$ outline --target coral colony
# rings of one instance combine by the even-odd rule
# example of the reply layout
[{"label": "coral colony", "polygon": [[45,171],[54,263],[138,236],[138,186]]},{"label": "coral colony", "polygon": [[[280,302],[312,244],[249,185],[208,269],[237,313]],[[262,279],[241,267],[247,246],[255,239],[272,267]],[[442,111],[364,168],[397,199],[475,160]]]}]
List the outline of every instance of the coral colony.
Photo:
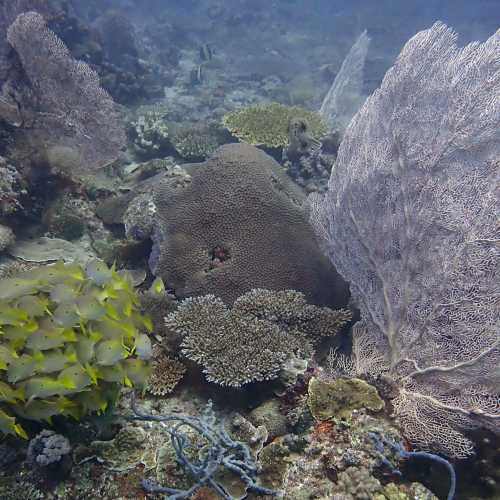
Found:
[{"label": "coral colony", "polygon": [[[118,499],[157,498],[193,500],[271,498],[326,500],[384,500],[457,499],[500,499],[498,460],[500,405],[499,267],[500,63],[500,2],[431,2],[420,10],[406,2],[356,2],[317,0],[312,10],[307,0],[184,0],[125,0],[0,0],[0,499]],[[451,17],[460,36],[441,21]]]}]

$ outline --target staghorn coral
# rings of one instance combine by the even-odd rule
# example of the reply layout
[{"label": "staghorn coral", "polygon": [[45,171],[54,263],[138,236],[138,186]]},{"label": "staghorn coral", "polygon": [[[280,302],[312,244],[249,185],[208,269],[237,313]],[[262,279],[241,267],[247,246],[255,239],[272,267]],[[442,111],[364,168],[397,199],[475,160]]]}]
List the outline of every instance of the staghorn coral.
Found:
[{"label": "staghorn coral", "polygon": [[31,85],[36,111],[33,123],[30,127],[30,139],[47,147],[62,146],[74,149],[81,156],[82,172],[73,172],[77,174],[101,168],[116,160],[125,142],[125,135],[120,120],[119,114],[111,97],[100,87],[98,74],[85,63],[73,59],[67,47],[57,35],[48,28],[43,17],[35,12],[28,12],[19,15],[8,29],[7,38],[16,51]]},{"label": "staghorn coral", "polygon": [[[231,310],[219,299],[212,295],[185,299],[177,310],[166,317],[165,322],[168,327],[182,335],[182,353],[189,359],[201,365],[208,380],[225,386],[238,387],[252,382],[275,379],[284,367],[287,360],[295,354],[308,358],[312,352],[311,342],[317,337],[318,331],[310,326],[306,318],[299,322],[294,321],[307,306],[303,301],[303,295],[289,291],[289,295],[300,298],[294,303],[285,301],[286,293],[257,290],[252,290],[236,300]],[[326,308],[329,321],[324,322],[332,327],[330,334],[334,334],[346,322],[343,311],[338,312],[339,317],[332,321],[336,312]],[[265,294],[265,301],[258,302]],[[313,326],[315,318],[311,316]],[[327,331],[319,329],[323,334]]]},{"label": "staghorn coral", "polygon": [[309,126],[309,132],[313,139],[318,139],[326,133],[327,129],[318,113],[295,106],[291,107],[276,103],[270,103],[251,106],[230,112],[223,117],[223,125],[237,138],[250,144],[271,148],[281,148],[287,146],[289,142],[288,126],[291,119],[298,119],[305,120]]},{"label": "staghorn coral", "polygon": [[153,197],[157,215],[154,220],[153,248],[149,263],[153,273],[161,278],[181,298],[211,293],[230,303],[245,292],[257,287],[272,289],[295,289],[303,292],[309,302],[340,307],[347,303],[347,288],[319,250],[307,218],[304,196],[273,159],[258,149],[246,144],[229,144],[218,149],[210,159],[203,163],[184,167],[185,176],[165,176],[154,186]]},{"label": "staghorn coral", "polygon": [[171,393],[182,379],[186,371],[186,367],[182,362],[167,355],[161,346],[155,345],[153,349],[151,374],[148,379],[146,388],[147,392],[155,396],[164,396]]},{"label": "staghorn coral", "polygon": [[349,371],[374,377],[381,374],[390,379],[397,390],[392,405],[407,437],[420,449],[438,451],[453,457],[465,457],[473,452],[473,444],[462,431],[483,425],[497,431],[500,417],[498,364],[500,360],[498,195],[500,100],[500,30],[483,43],[473,43],[460,50],[455,43],[457,35],[439,21],[429,29],[418,33],[405,45],[395,64],[387,73],[380,88],[372,95],[351,122],[342,142],[326,196],[313,202],[312,219],[331,259],[349,282],[362,319],[353,328],[353,361],[338,358]]}]

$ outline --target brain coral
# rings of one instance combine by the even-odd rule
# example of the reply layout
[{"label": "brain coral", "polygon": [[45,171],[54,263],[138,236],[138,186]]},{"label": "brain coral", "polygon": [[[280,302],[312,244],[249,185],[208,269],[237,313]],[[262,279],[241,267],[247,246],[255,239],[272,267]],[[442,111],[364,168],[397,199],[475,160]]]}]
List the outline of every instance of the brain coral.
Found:
[{"label": "brain coral", "polygon": [[307,219],[304,194],[285,174],[279,164],[261,150],[246,144],[228,144],[218,149],[210,159],[201,164],[185,166],[188,181],[180,183],[166,176],[156,187],[153,198],[157,211],[153,239],[155,244],[150,261],[153,270],[178,297],[195,296],[211,293],[231,304],[237,297],[254,288],[264,288],[273,290],[292,289],[304,292],[308,301],[320,305],[343,306],[347,301],[347,286],[321,253]]}]

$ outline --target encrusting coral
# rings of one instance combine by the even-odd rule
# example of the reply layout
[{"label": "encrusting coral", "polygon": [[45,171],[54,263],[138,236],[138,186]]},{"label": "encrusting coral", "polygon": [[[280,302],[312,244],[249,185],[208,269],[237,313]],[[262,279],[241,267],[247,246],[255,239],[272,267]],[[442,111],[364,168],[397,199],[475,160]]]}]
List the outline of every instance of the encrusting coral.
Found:
[{"label": "encrusting coral", "polygon": [[318,420],[328,420],[332,418],[349,418],[353,411],[364,408],[374,411],[381,411],[384,407],[384,402],[379,396],[375,387],[360,379],[339,379],[332,381],[323,380],[313,377],[309,383],[308,390],[308,404],[313,417]]},{"label": "encrusting coral", "polygon": [[260,104],[232,111],[223,117],[223,124],[234,136],[243,141],[253,145],[263,146],[269,148],[279,148],[287,146],[289,142],[289,136],[288,127],[291,119],[301,119],[309,124],[309,132],[314,139],[319,139],[328,131],[319,113],[295,106],[291,107],[276,103]]},{"label": "encrusting coral", "polygon": [[[235,301],[231,310],[219,299],[212,295],[185,299],[175,312],[165,318],[166,326],[183,335],[182,352],[187,358],[201,365],[208,380],[224,386],[238,387],[256,381],[270,380],[277,377],[286,360],[295,354],[304,357],[310,357],[312,353],[312,343],[319,333],[334,335],[350,318],[350,312],[343,310],[338,311],[307,305],[303,294],[294,291],[276,292],[265,290],[252,290]],[[320,319],[317,331],[314,327],[315,316]],[[286,297],[296,300],[287,301]]]},{"label": "encrusting coral", "polygon": [[101,261],[90,261],[84,269],[80,265],[59,263],[34,269],[0,282],[0,432],[27,437],[25,432],[14,416],[40,421],[50,421],[54,415],[70,416],[77,419],[88,413],[104,411],[117,394],[121,385],[143,387],[149,374],[150,340],[146,332],[152,329],[151,321],[140,313],[138,298],[128,278],[106,267]]}]

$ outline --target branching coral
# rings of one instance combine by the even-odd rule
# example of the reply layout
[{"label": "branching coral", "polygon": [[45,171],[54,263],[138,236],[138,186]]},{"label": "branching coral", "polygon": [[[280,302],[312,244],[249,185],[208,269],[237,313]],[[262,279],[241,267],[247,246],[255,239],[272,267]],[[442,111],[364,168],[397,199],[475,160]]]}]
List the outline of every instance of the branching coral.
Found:
[{"label": "branching coral", "polygon": [[201,365],[208,380],[226,386],[239,387],[250,382],[268,380],[276,378],[287,359],[295,353],[308,357],[312,352],[311,342],[319,336],[329,334],[334,336],[350,317],[350,313],[343,310],[337,311],[308,305],[301,293],[294,291],[274,292],[266,290],[252,290],[235,301],[231,310],[221,300],[212,295],[186,299],[179,307],[177,311],[166,317],[166,325],[183,335],[182,351],[185,356]]},{"label": "branching coral", "polygon": [[132,123],[133,147],[137,154],[145,158],[152,158],[162,156],[171,148],[170,135],[170,128],[165,119],[165,110],[158,106],[145,108],[139,112],[137,119]]},{"label": "branching coral", "polygon": [[393,403],[395,412],[409,439],[420,449],[440,451],[457,458],[472,454],[472,442],[461,432],[481,424],[497,430],[500,413],[498,365],[500,361],[498,196],[500,99],[500,31],[483,43],[473,43],[460,50],[455,44],[456,34],[440,22],[417,34],[406,44],[395,64],[387,73],[380,88],[371,96],[351,122],[344,136],[326,196],[313,202],[312,219],[330,257],[339,271],[351,284],[351,292],[361,311],[361,320],[353,329],[354,363],[342,363],[349,369],[374,376],[382,373],[391,378],[398,390]]},{"label": "branching coral", "polygon": [[[215,490],[224,500],[233,500],[217,477],[217,473],[223,470],[230,472],[241,479],[245,485],[247,490],[262,495],[277,496],[278,492],[260,486],[256,483],[258,467],[250,449],[247,444],[233,439],[225,429],[224,422],[218,423],[210,402],[201,416],[195,417],[174,414],[162,416],[147,415],[139,410],[133,398],[132,407],[135,416],[129,418],[134,420],[175,424],[168,430],[179,464],[196,482],[189,490],[181,490],[165,487],[145,479],[142,483],[145,490],[150,493],[158,493],[169,494],[168,498],[172,500],[189,499],[198,489],[208,486]],[[193,461],[190,451],[197,447],[182,429],[187,427],[201,437],[206,444],[203,448],[199,447],[198,458]]]},{"label": "branching coral", "polygon": [[251,106],[233,111],[224,116],[223,125],[235,136],[243,141],[253,145],[258,145],[270,148],[278,148],[287,146],[289,141],[288,126],[291,119],[305,120],[308,124],[309,132],[314,139],[318,139],[328,131],[319,114],[296,106],[291,107],[276,103]]},{"label": "branching coral", "polygon": [[186,367],[182,362],[167,355],[161,346],[155,345],[153,349],[151,373],[147,383],[147,392],[155,396],[164,396],[172,392],[183,377],[186,371]]}]

